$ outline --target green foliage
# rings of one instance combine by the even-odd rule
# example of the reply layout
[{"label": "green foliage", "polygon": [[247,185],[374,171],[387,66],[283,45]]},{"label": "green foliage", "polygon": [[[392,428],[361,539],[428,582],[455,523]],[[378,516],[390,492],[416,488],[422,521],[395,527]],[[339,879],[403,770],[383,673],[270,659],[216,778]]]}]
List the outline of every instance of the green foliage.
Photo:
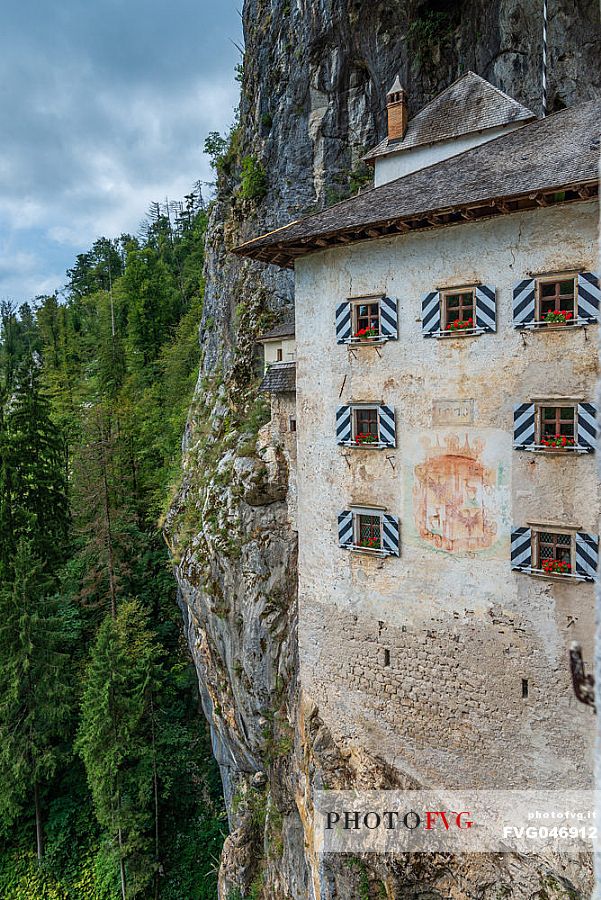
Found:
[{"label": "green foliage", "polygon": [[241,181],[239,194],[242,199],[258,201],[265,197],[268,189],[268,183],[267,174],[260,161],[253,156],[248,155],[243,158],[242,163]]},{"label": "green foliage", "polygon": [[[140,238],[99,239],[88,253],[80,254],[71,270],[64,303],[53,296],[39,298],[36,307],[0,307],[0,539],[0,896],[22,900],[118,900],[122,862],[129,897],[155,897],[155,871],[162,900],[215,900],[215,867],[226,829],[218,771],[212,759],[209,736],[198,703],[196,675],[186,649],[169,561],[158,520],[179,467],[181,438],[198,371],[198,328],[202,317],[204,245],[207,215],[197,188],[182,203],[154,204]],[[35,784],[45,846],[43,865],[35,861]],[[81,757],[74,755],[75,733]]]},{"label": "green foliage", "polygon": [[219,132],[210,132],[208,136],[205,138],[204,147],[204,153],[209,156],[212,167],[217,169],[219,162],[224,156],[226,152],[228,144],[227,140],[220,135]]},{"label": "green foliage", "polygon": [[106,834],[113,834],[115,852],[127,865],[128,896],[136,896],[147,887],[154,875],[158,864],[150,840],[155,812],[153,793],[157,767],[156,726],[155,709],[161,676],[158,645],[151,631],[147,613],[138,601],[124,601],[115,618],[108,616],[101,625],[91,654],[82,701],[82,713],[76,746],[84,761],[97,819]]},{"label": "green foliage", "polygon": [[0,487],[3,497],[0,524],[2,543],[0,558],[5,573],[9,574],[11,570],[10,554],[14,551],[21,535],[33,542],[36,552],[47,570],[53,570],[66,556],[69,519],[66,491],[64,447],[60,433],[52,421],[49,401],[41,391],[39,364],[34,354],[23,361],[15,377],[14,392],[4,419],[5,427],[3,446],[3,482]]},{"label": "green foliage", "polygon": [[451,33],[453,26],[452,18],[449,12],[434,10],[425,10],[412,20],[409,26],[408,37],[419,47],[425,47],[442,40]]},{"label": "green foliage", "polygon": [[48,597],[51,587],[51,581],[33,550],[33,543],[21,537],[15,554],[13,583],[4,585],[0,591],[0,760],[0,828],[6,835],[27,804],[33,804],[34,796],[53,776],[65,751],[65,745],[69,732],[71,704],[67,650],[69,646],[69,636],[56,601]]}]

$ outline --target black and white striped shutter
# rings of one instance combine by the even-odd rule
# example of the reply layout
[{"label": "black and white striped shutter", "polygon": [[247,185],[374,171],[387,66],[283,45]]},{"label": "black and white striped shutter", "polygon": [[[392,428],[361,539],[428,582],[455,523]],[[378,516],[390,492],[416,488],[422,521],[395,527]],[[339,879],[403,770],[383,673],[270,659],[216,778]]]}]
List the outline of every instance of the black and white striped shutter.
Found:
[{"label": "black and white striped shutter", "polygon": [[596,409],[595,405],[588,403],[578,404],[577,417],[577,443],[579,447],[587,448],[589,452],[593,452],[596,446],[597,438]]},{"label": "black and white striped shutter", "polygon": [[396,447],[396,432],[395,413],[393,409],[387,406],[383,405],[378,407],[379,421],[379,441],[389,447]]},{"label": "black and white striped shutter", "polygon": [[476,326],[483,329],[487,332],[496,332],[496,288],[488,285],[477,285],[475,291],[476,321]]},{"label": "black and white striped shutter", "polygon": [[519,569],[530,568],[532,564],[531,535],[531,529],[524,527],[513,528],[511,534],[511,569]]},{"label": "black and white striped shutter", "polygon": [[435,333],[440,331],[441,323],[440,294],[437,290],[425,295],[422,300],[422,335],[427,338],[434,336]]},{"label": "black and white striped shutter", "polygon": [[576,532],[576,574],[584,577],[588,580],[593,580],[596,575],[598,564],[599,538],[595,535],[583,532]]},{"label": "black and white striped shutter", "polygon": [[383,514],[382,543],[382,548],[393,555],[400,556],[400,536],[399,519],[393,515]]},{"label": "black and white striped shutter", "polygon": [[336,435],[337,443],[341,444],[352,440],[352,436],[351,417],[352,413],[351,406],[337,406],[336,417]]},{"label": "black and white striped shutter", "polygon": [[351,305],[348,301],[339,305],[336,310],[336,335],[337,343],[342,344],[346,343],[351,337],[351,333],[352,329],[351,324]]},{"label": "black and white striped shutter", "polygon": [[523,327],[530,323],[533,323],[535,318],[535,279],[525,279],[516,284],[513,291],[513,327]]},{"label": "black and white striped shutter", "polygon": [[380,315],[381,335],[391,339],[398,339],[398,310],[397,299],[385,296],[380,301]]},{"label": "black and white striped shutter", "polygon": [[514,408],[514,447],[519,450],[535,443],[535,404],[522,404]]},{"label": "black and white striped shutter", "polygon": [[338,533],[340,546],[347,547],[351,545],[353,541],[353,513],[350,511],[343,511],[338,516]]},{"label": "black and white striped shutter", "polygon": [[578,278],[578,318],[596,322],[598,319],[601,297],[601,292],[599,280],[599,276],[595,273],[579,273]]}]

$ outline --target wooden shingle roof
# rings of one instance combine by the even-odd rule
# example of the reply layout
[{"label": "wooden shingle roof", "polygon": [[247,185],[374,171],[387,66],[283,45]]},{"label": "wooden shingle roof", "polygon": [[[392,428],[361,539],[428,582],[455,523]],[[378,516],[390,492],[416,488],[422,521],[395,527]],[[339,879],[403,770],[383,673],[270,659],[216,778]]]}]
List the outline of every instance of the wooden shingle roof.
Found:
[{"label": "wooden shingle roof", "polygon": [[296,391],[296,364],[292,362],[290,363],[276,363],[271,365],[267,371],[260,385],[259,390],[264,392],[273,393],[287,393]]},{"label": "wooden shingle roof", "polygon": [[504,126],[519,122],[531,121],[536,118],[534,113],[478,75],[470,71],[450,85],[409,121],[405,135],[402,139],[391,142],[387,137],[363,158],[367,161],[372,161],[381,156],[412,149],[420,146],[453,139],[461,136]]},{"label": "wooden shingle roof", "polygon": [[276,326],[260,335],[257,339],[259,342],[275,340],[288,337],[294,337],[295,333],[295,323],[293,319]]},{"label": "wooden shingle roof", "polygon": [[296,258],[328,247],[426,228],[448,225],[477,218],[509,213],[519,209],[589,198],[598,193],[600,99],[569,108],[533,122],[460,154],[365,192],[308,217],[246,242],[234,249],[234,254],[290,267]]}]

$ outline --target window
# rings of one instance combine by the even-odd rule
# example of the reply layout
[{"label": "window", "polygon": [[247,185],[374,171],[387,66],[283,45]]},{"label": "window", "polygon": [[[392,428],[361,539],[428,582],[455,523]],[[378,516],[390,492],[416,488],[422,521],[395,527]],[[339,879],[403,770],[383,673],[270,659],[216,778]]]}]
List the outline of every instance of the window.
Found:
[{"label": "window", "polygon": [[396,447],[396,421],[394,409],[385,405],[366,404],[338,406],[336,413],[336,439],[339,445],[354,447],[371,447],[378,449]]},{"label": "window", "polygon": [[295,418],[291,417],[290,416],[289,423],[289,428],[290,432],[296,432],[297,428],[297,423]]},{"label": "window", "polygon": [[395,298],[380,294],[350,298],[337,306],[335,318],[337,343],[358,346],[378,345],[390,340],[398,340],[398,304]]},{"label": "window", "polygon": [[566,447],[573,447],[577,442],[577,428],[576,407],[572,405],[539,405],[538,413],[537,443],[546,448],[562,450]]},{"label": "window", "polygon": [[453,291],[443,292],[442,297],[443,330],[448,331],[458,331],[470,329],[474,327],[475,317],[475,291],[472,289],[462,289]]},{"label": "window", "polygon": [[577,313],[576,308],[576,281],[574,276],[563,278],[555,276],[537,279],[536,316],[537,321],[549,324],[564,324],[576,318]]},{"label": "window", "polygon": [[354,409],[354,428],[353,441],[358,444],[369,444],[378,443],[380,439],[379,430],[379,419],[377,407],[359,407]]},{"label": "window", "polygon": [[526,450],[532,452],[548,452],[571,451],[577,454],[594,453],[597,441],[597,405],[586,402],[573,402],[569,400],[542,399],[517,405],[514,409],[514,447],[519,450]]},{"label": "window", "polygon": [[346,550],[381,557],[392,555],[400,556],[400,534],[399,519],[377,508],[354,507],[338,514],[338,533],[339,545]]},{"label": "window", "polygon": [[528,275],[514,285],[513,292],[513,327],[540,330],[552,325],[582,326],[598,322],[601,297],[599,277],[597,273],[581,272],[575,273],[561,273],[536,277]]},{"label": "window", "polygon": [[470,285],[430,291],[422,297],[422,335],[426,338],[445,338],[459,334],[473,336],[496,332],[496,289],[493,285],[483,284]]},{"label": "window", "polygon": [[550,531],[533,531],[533,568],[541,570],[547,574],[567,575],[571,573],[573,568],[573,550],[574,538],[573,534]]},{"label": "window", "polygon": [[355,516],[355,542],[356,546],[368,549],[380,550],[382,547],[382,520],[380,515],[373,515],[359,514]]},{"label": "window", "polygon": [[543,525],[536,527],[513,527],[511,534],[511,569],[537,576],[546,575],[561,576],[579,581],[594,581],[598,567],[599,539],[598,535],[574,530],[568,527],[560,529],[552,525]]},{"label": "window", "polygon": [[276,354],[276,358],[277,362],[282,362],[283,360],[283,350],[282,348],[278,348]]},{"label": "window", "polygon": [[376,299],[369,302],[362,302],[360,301],[353,303],[353,337],[363,340],[373,339],[379,337],[380,333],[380,303]]}]

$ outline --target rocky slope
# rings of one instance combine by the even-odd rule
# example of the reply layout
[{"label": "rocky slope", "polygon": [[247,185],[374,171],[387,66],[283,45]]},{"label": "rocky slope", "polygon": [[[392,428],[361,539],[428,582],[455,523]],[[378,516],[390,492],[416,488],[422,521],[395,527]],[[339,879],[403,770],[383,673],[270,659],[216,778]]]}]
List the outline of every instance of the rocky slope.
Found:
[{"label": "rocky slope", "polygon": [[[265,403],[256,397],[256,334],[292,312],[292,273],[242,261],[228,252],[236,243],[345,196],[370,181],[359,157],[384,134],[385,92],[398,71],[407,89],[413,113],[465,70],[472,69],[539,113],[540,109],[541,0],[245,0],[244,11],[245,46],[239,124],[219,162],[219,186],[210,221],[206,273],[206,299],[200,335],[201,371],[184,441],[182,486],[167,521],[166,536],[174,556],[188,638],[197,666],[203,705],[213,733],[214,752],[221,767],[232,832],[224,849],[220,879],[221,900],[248,898],[431,898],[576,896],[569,870],[546,876],[516,861],[430,859],[405,861],[338,860],[321,866],[311,855],[311,789],[318,785],[380,787],[406,785],[402,773],[390,771],[377,759],[361,757],[333,744],[314,707],[301,707],[296,676],[296,538],[288,504],[290,461],[269,427]],[[549,106],[555,109],[601,94],[601,43],[598,0],[550,0]]]}]

